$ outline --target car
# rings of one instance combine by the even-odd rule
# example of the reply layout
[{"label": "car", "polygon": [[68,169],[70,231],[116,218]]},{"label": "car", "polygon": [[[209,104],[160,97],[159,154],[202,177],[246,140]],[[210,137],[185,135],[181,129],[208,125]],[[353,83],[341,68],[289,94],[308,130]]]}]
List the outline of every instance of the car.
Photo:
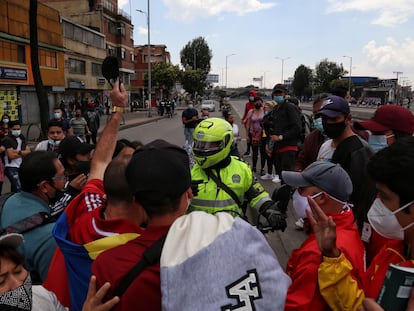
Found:
[{"label": "car", "polygon": [[207,110],[211,112],[215,111],[216,101],[212,100],[203,100],[201,104],[201,108],[202,110],[205,109],[209,109]]}]

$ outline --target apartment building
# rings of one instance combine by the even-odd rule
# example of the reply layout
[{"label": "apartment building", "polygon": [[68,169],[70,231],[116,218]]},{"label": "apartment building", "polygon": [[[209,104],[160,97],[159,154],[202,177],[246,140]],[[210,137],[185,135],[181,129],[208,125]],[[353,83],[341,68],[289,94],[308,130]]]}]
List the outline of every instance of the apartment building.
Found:
[{"label": "apartment building", "polygon": [[[0,116],[7,112],[13,120],[18,119],[24,124],[40,122],[39,109],[32,71],[30,50],[29,1],[11,0],[0,0]],[[60,93],[64,92],[64,53],[62,31],[58,11],[39,3],[37,20],[38,26],[38,37],[40,70],[43,84],[48,92],[49,104],[51,107],[56,103]]]}]

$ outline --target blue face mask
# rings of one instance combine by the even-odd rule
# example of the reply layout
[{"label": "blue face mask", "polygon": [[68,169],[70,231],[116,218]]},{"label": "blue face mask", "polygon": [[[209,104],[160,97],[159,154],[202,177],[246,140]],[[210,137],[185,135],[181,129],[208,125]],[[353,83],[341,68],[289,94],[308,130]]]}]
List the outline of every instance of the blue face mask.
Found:
[{"label": "blue face mask", "polygon": [[190,103],[188,106],[189,109],[192,109],[193,107],[192,103],[191,105]]},{"label": "blue face mask", "polygon": [[284,96],[273,96],[273,100],[278,103],[282,103],[284,100]]},{"label": "blue face mask", "polygon": [[249,101],[252,102],[254,101],[254,97],[253,96],[249,96]]},{"label": "blue face mask", "polygon": [[316,118],[318,119],[314,119],[313,124],[313,128],[314,128],[318,130],[323,133],[324,129],[323,130],[322,118]]},{"label": "blue face mask", "polygon": [[48,142],[50,145],[55,146],[59,146],[61,141],[59,140],[57,140],[49,139]]},{"label": "blue face mask", "polygon": [[393,134],[388,136],[384,135],[376,135],[370,134],[368,139],[368,143],[373,152],[376,153],[381,150],[387,147],[388,146],[387,141],[387,139],[394,136]]}]

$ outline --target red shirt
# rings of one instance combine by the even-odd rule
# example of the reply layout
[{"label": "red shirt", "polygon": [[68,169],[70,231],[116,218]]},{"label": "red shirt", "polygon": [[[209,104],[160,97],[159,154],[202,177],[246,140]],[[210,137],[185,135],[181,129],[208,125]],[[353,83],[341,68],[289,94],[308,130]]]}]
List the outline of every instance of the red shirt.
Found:
[{"label": "red shirt", "polygon": [[251,110],[255,108],[254,103],[249,101],[245,104],[245,109],[244,113],[242,117],[242,121],[244,122],[247,117],[247,113]]},{"label": "red shirt", "polygon": [[[103,180],[94,179],[87,182],[80,194],[73,199],[67,207],[65,211],[70,229],[68,240],[81,245],[109,236],[120,233],[138,233],[143,230],[137,225],[125,219],[104,220],[101,216],[101,212],[105,207],[105,203],[103,199],[104,193]],[[64,257],[59,248],[57,247],[49,269],[48,275],[43,285],[47,289],[54,292],[63,305],[69,307],[70,303],[68,280]]]},{"label": "red shirt", "polygon": [[399,265],[409,267],[414,267],[414,264],[412,260],[406,260],[403,254],[404,250],[404,245],[403,241],[395,240],[388,240],[388,241],[373,259],[370,264],[365,274],[364,283],[364,288],[365,296],[370,298],[377,299],[379,292],[381,288],[387,271],[390,264]]},{"label": "red shirt", "polygon": [[[288,290],[286,299],[285,310],[316,310],[321,311],[330,309],[320,293],[318,283],[318,269],[322,259],[322,255],[318,247],[315,236],[312,232],[298,250],[294,250],[288,261],[286,272],[292,278],[292,283]],[[340,214],[330,214],[336,224],[337,236],[337,246],[346,256],[353,266],[352,274],[356,280],[362,280],[362,275],[364,271],[364,248],[358,231],[354,223],[354,216],[350,210]]]},{"label": "red shirt", "polygon": [[[107,297],[111,298],[113,290],[115,289],[120,281],[132,268],[137,263],[142,259],[143,252],[168,232],[170,226],[165,226],[153,227],[149,226],[140,237],[125,244],[106,251],[97,257],[92,266],[92,273],[96,275],[98,289],[107,281],[111,283],[111,288]],[[159,263],[149,266],[135,279],[121,297],[120,301],[114,308],[115,311],[126,310],[134,310],[161,311],[160,267]]]}]

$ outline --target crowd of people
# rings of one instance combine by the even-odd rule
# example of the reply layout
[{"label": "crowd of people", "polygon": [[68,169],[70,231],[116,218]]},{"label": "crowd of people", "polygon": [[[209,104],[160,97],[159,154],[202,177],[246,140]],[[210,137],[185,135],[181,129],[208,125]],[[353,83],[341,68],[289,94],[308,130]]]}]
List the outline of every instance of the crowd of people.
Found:
[{"label": "crowd of people", "polygon": [[[14,192],[0,199],[0,310],[337,310],[382,310],[375,302],[390,264],[413,267],[410,250],[414,248],[414,195],[410,186],[414,168],[414,116],[408,109],[394,105],[381,105],[370,120],[353,122],[346,94],[333,90],[332,94],[322,94],[313,100],[312,131],[303,136],[304,116],[296,101],[289,97],[285,85],[278,84],[273,88],[271,100],[265,101],[252,89],[239,129],[230,110],[222,118],[210,117],[208,111],[198,112],[189,100],[181,118],[186,144],[184,149],[161,139],[144,144],[119,138],[119,127],[128,103],[128,95],[123,85],[116,81],[111,92],[112,114],[98,139],[82,113],[76,113],[74,122],[65,118],[61,109],[56,109],[47,129],[48,138],[31,151],[20,131],[20,125],[3,115],[1,132],[5,137],[0,150],[5,154],[4,173],[11,181]],[[286,267],[281,267],[264,233],[285,228],[289,200],[298,219],[297,226],[306,229],[307,237],[301,246],[292,252]],[[281,184],[279,191],[273,197],[265,190],[256,177]],[[260,217],[256,228],[246,221],[246,208],[252,208]],[[240,153],[241,127],[246,131],[247,151]],[[409,291],[405,295],[408,302],[407,310],[414,309],[414,296]],[[250,165],[243,159],[252,154]]]}]

